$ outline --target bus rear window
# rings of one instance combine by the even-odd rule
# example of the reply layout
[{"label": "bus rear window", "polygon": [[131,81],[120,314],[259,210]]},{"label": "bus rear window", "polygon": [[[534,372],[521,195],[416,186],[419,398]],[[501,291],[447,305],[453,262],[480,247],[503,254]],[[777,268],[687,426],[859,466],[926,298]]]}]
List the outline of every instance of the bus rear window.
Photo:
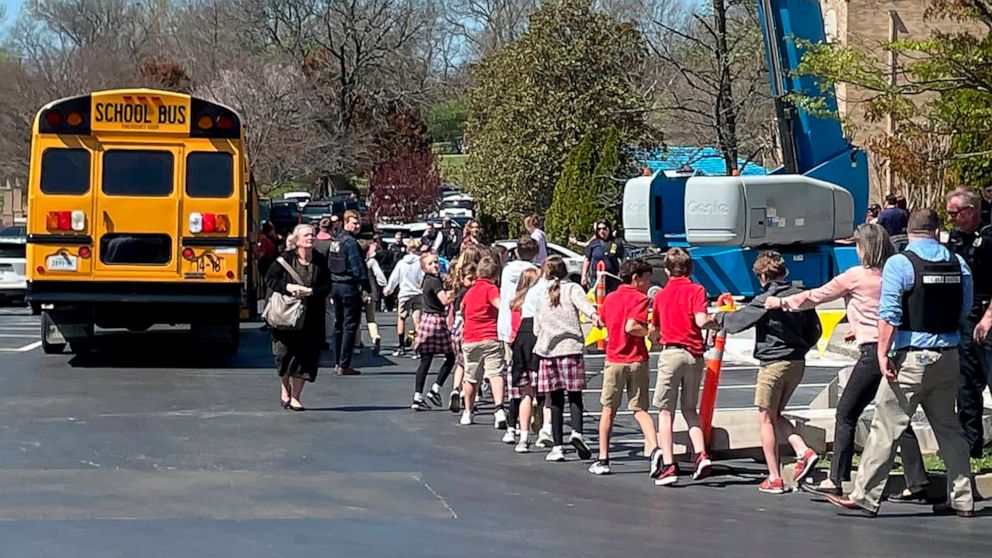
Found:
[{"label": "bus rear window", "polygon": [[171,152],[163,151],[119,150],[109,150],[103,156],[103,193],[110,195],[133,196],[145,196],[150,197],[171,195],[173,188],[173,156]]},{"label": "bus rear window", "polygon": [[40,179],[40,190],[46,194],[61,194],[75,195],[84,194],[89,191],[90,175],[90,153],[84,149],[73,149],[51,148],[44,151],[42,157]]},{"label": "bus rear window", "polygon": [[163,234],[131,234],[109,233],[102,236],[100,242],[100,255],[102,263],[110,265],[157,265],[166,264],[172,259],[172,242],[170,236]]},{"label": "bus rear window", "polygon": [[187,155],[186,168],[186,194],[192,197],[213,198],[227,198],[234,192],[233,175],[233,158],[230,153],[216,152],[194,152]]}]

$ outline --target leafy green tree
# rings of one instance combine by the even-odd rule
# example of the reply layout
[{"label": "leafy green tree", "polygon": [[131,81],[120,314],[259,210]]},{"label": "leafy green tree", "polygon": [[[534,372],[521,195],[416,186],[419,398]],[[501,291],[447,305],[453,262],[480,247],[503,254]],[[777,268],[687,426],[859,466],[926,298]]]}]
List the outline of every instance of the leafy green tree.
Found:
[{"label": "leafy green tree", "polygon": [[461,141],[469,113],[469,108],[467,100],[460,98],[455,98],[433,106],[429,110],[427,116],[428,133],[432,142],[456,144]]},{"label": "leafy green tree", "polygon": [[[589,132],[599,137],[610,124],[617,129],[618,143],[625,145],[657,141],[659,135],[644,119],[651,106],[650,94],[641,81],[647,52],[645,42],[634,26],[593,8],[591,0],[561,0],[546,3],[532,15],[528,31],[519,39],[477,65],[472,72],[476,84],[469,94],[468,140],[470,145],[467,189],[479,200],[487,212],[508,220],[531,212],[544,213],[552,203],[553,186],[561,176],[567,156]],[[563,200],[567,206],[575,200]]]}]

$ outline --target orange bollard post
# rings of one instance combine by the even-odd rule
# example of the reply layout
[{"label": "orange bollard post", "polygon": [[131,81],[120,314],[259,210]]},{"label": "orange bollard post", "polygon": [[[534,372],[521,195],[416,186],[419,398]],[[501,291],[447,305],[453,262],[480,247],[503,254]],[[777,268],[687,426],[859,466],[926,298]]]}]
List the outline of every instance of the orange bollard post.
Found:
[{"label": "orange bollard post", "polygon": [[[713,348],[708,351],[705,356],[705,372],[703,389],[700,399],[699,416],[706,446],[710,446],[712,435],[712,426],[718,389],[722,368],[722,364],[726,342],[726,334],[725,330],[720,330],[716,336]],[[731,311],[734,307],[734,302],[728,293],[718,298],[718,303],[722,310]]]},{"label": "orange bollard post", "polygon": [[[601,261],[597,263],[597,279],[595,288],[596,294],[597,311],[601,311],[604,303],[606,294],[605,279],[603,275],[605,271],[605,263]],[[597,349],[600,351],[605,351],[605,340],[601,340],[597,341]]]}]

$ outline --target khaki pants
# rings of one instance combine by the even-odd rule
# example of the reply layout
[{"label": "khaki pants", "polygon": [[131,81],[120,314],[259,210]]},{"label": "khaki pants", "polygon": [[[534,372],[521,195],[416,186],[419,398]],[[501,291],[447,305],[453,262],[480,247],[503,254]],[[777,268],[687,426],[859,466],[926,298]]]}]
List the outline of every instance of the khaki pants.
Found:
[{"label": "khaki pants", "polygon": [[936,437],[941,455],[947,467],[947,501],[954,509],[970,511],[974,508],[970,479],[969,448],[955,410],[959,369],[959,354],[956,348],[942,351],[899,351],[893,360],[899,371],[896,382],[882,381],[875,398],[875,414],[863,454],[851,498],[867,509],[877,510],[895,455],[897,441],[910,424],[910,420],[918,406],[922,406]]}]

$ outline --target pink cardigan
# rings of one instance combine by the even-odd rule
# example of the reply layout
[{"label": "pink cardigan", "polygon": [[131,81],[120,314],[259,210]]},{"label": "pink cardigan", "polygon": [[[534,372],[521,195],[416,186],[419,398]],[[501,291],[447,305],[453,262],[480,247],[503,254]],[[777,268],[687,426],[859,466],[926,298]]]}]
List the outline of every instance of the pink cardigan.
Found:
[{"label": "pink cardigan", "polygon": [[805,310],[843,297],[845,301],[847,317],[858,345],[878,342],[878,313],[881,290],[881,282],[882,270],[859,266],[847,270],[821,287],[796,294],[782,299],[783,308],[790,310]]}]

